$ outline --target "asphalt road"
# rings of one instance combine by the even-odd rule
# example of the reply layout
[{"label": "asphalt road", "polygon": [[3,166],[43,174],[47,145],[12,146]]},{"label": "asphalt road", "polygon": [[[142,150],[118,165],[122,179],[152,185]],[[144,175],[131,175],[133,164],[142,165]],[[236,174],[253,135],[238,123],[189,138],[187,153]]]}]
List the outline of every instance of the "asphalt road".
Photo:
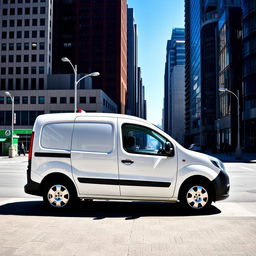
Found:
[{"label": "asphalt road", "polygon": [[105,202],[101,201],[89,203],[82,202],[79,209],[75,209],[71,212],[59,213],[48,211],[44,208],[40,197],[35,197],[25,194],[23,188],[26,181],[26,175],[27,157],[18,157],[14,159],[0,158],[0,255],[69,255],[147,255],[195,255],[199,256],[222,255],[256,255],[256,163],[226,163],[226,168],[230,176],[231,184],[230,197],[226,200],[217,202],[206,212],[202,214],[190,214],[181,209],[178,204],[156,203]]}]

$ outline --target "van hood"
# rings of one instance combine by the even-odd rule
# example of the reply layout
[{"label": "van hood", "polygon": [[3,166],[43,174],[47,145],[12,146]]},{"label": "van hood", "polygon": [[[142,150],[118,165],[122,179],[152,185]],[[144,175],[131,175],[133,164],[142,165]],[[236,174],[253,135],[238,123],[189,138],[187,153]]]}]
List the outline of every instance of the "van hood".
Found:
[{"label": "van hood", "polygon": [[224,170],[225,168],[222,162],[218,159],[206,154],[189,150],[185,148],[180,145],[177,145],[178,150],[178,162],[179,168],[181,168],[188,165],[203,165],[208,167],[217,172],[215,173],[219,173],[220,170]]}]

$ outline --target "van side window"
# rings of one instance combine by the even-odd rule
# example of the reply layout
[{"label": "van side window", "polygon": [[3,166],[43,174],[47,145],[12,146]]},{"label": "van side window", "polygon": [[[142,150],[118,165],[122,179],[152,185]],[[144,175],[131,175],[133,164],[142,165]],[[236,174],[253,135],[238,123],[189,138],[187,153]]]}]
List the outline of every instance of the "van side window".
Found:
[{"label": "van side window", "polygon": [[123,146],[124,150],[128,152],[129,153],[144,154],[157,155],[165,155],[164,148],[165,144],[167,141],[165,138],[158,133],[151,129],[142,126],[130,124],[124,124],[122,127],[122,132]]},{"label": "van side window", "polygon": [[114,132],[113,125],[109,123],[86,122],[83,122],[79,123],[75,123],[72,144],[72,150],[81,151],[92,152],[105,153],[109,153],[113,151],[114,145]]},{"label": "van side window", "polygon": [[44,126],[42,130],[41,137],[41,142],[40,142],[42,147],[48,149],[49,149],[70,150],[71,144],[71,139],[73,128],[73,123],[49,123]]}]

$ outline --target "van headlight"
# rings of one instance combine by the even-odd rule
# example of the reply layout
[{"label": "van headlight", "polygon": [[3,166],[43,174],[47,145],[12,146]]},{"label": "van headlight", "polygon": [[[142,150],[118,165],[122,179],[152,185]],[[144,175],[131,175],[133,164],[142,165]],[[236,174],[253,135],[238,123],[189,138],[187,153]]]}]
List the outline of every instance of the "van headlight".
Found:
[{"label": "van headlight", "polygon": [[225,166],[224,165],[219,159],[215,158],[210,158],[211,163],[216,167],[224,171],[225,171]]}]

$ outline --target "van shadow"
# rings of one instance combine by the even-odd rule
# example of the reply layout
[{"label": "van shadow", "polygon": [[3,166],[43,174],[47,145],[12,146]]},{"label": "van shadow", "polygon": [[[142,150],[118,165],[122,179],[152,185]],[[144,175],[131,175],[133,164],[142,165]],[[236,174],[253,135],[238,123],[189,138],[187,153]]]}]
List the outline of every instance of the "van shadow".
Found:
[{"label": "van shadow", "polygon": [[68,211],[61,212],[52,210],[48,210],[41,201],[27,201],[25,202],[18,202],[10,203],[0,206],[0,215],[34,216],[49,217],[82,217],[93,218],[94,220],[98,220],[106,218],[125,218],[126,220],[135,219],[142,217],[175,217],[196,216],[200,216],[215,215],[221,213],[219,209],[214,206],[211,206],[206,210],[200,213],[193,213],[189,211],[184,210],[179,204],[161,203],[149,202],[121,202],[105,201],[81,202],[74,208]]}]

